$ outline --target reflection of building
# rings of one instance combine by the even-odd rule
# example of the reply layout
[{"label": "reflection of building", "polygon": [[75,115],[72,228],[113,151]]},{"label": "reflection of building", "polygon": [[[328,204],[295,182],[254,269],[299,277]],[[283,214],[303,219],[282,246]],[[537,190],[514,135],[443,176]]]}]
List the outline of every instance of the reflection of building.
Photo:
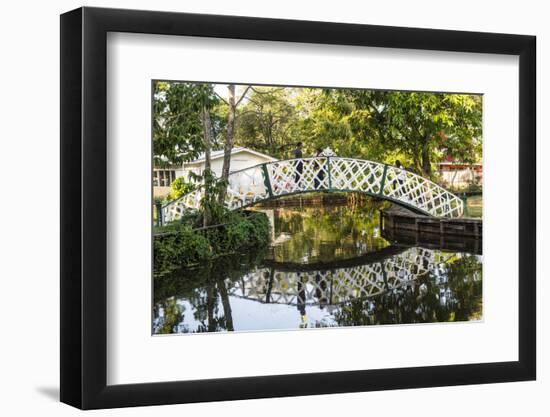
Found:
[{"label": "reflection of building", "polygon": [[464,188],[472,184],[481,184],[483,176],[483,165],[479,163],[470,164],[466,163],[453,161],[452,159],[447,159],[438,163],[438,172],[440,176],[442,184],[445,186],[459,189]]},{"label": "reflection of building", "polygon": [[[185,162],[182,166],[177,166],[166,168],[154,167],[153,177],[154,197],[165,197],[170,191],[170,185],[176,178],[183,177],[187,181],[191,181],[190,172],[200,175],[203,173],[205,164],[205,157],[203,153],[195,160],[189,162]],[[277,159],[265,154],[243,147],[237,147],[232,149],[231,158],[231,172],[248,168],[263,163],[276,161]],[[212,171],[216,176],[220,176],[222,171],[224,150],[211,152],[211,167]]]}]

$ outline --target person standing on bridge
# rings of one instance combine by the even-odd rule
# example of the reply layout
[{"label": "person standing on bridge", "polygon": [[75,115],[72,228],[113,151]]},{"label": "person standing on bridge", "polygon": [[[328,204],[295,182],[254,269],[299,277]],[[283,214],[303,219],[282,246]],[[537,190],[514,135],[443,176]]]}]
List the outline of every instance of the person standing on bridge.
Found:
[{"label": "person standing on bridge", "polygon": [[303,161],[301,160],[303,156],[302,149],[302,142],[298,142],[296,146],[297,146],[295,150],[293,152],[295,160],[296,158],[295,165],[295,181],[296,185],[300,186],[300,181],[302,176],[303,170]]},{"label": "person standing on bridge", "polygon": [[393,181],[393,189],[395,190],[399,183],[399,187],[403,185],[405,178],[406,180],[406,175],[404,170],[399,160],[395,160],[395,165],[399,170],[394,180]]},{"label": "person standing on bridge", "polygon": [[[324,176],[324,163],[319,161],[320,160],[315,160],[314,163],[314,167],[316,172],[314,180],[314,189],[318,190],[323,182]],[[325,157],[321,148],[317,148],[315,156],[315,158],[320,158]]]}]

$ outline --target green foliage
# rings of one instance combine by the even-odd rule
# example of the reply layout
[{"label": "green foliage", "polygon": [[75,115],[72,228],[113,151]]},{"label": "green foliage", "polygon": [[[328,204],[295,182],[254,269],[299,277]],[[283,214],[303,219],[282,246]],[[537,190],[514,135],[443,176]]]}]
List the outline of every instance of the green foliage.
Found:
[{"label": "green foliage", "polygon": [[434,162],[447,155],[464,162],[475,162],[481,158],[482,98],[477,95],[343,89],[275,88],[254,88],[249,100],[240,113],[240,122],[236,137],[236,143],[283,158],[290,156],[290,152],[298,141],[304,142],[304,155],[312,155],[317,148],[331,147],[337,155],[374,160],[394,164],[398,158],[408,168],[427,177],[432,176]]},{"label": "green foliage", "polygon": [[[309,262],[327,262],[342,257],[352,258],[363,253],[366,247],[369,252],[379,250],[388,246],[388,242],[379,235],[380,226],[378,212],[386,204],[368,197],[348,193],[339,195],[347,200],[345,204],[329,201],[319,204],[308,204],[307,199],[314,199],[306,194],[302,204],[291,207],[285,207],[278,216],[276,222],[279,233],[295,237],[279,243],[274,247],[272,253],[273,259],[279,262],[292,262],[301,263],[305,253]],[[334,199],[339,198],[337,193],[327,194]]]},{"label": "green foliage", "polygon": [[432,165],[440,156],[447,155],[464,162],[474,162],[481,157],[482,109],[481,96],[461,94],[427,93],[411,92],[356,90],[327,90],[324,95],[328,97],[328,108],[339,113],[342,119],[346,119],[351,133],[351,141],[366,146],[375,159],[382,160],[395,156],[395,150],[400,153],[413,165],[408,168],[427,177],[432,176]]},{"label": "green foliage", "polygon": [[[341,309],[334,314],[339,326],[351,326],[381,324],[442,322],[453,321],[466,321],[481,318],[482,274],[482,264],[475,255],[464,255],[446,265],[448,281],[444,286],[436,284],[438,278],[432,275],[417,279],[417,285],[408,290],[404,287],[380,295],[373,299],[365,298],[356,298],[342,305]],[[450,289],[452,294],[445,304],[441,302],[440,289]]]},{"label": "green foliage", "polygon": [[182,196],[191,192],[195,189],[195,184],[186,182],[183,177],[178,177],[172,182],[171,187],[171,191],[168,197],[168,200],[174,200],[179,198]]},{"label": "green foliage", "polygon": [[155,275],[161,275],[181,267],[202,263],[224,254],[234,253],[252,248],[262,248],[267,246],[270,240],[269,223],[266,215],[258,212],[232,212],[224,209],[223,215],[215,220],[221,221],[208,228],[195,227],[199,222],[197,216],[191,216],[185,219],[189,224],[174,223],[155,229],[154,250],[154,269]]},{"label": "green foliage", "polygon": [[162,274],[174,269],[179,266],[186,266],[198,263],[208,259],[212,256],[211,246],[207,239],[194,231],[187,224],[179,227],[169,226],[162,231],[167,234],[154,238],[154,266],[155,274]]},{"label": "green foliage", "polygon": [[165,300],[163,300],[162,305],[164,312],[164,319],[161,327],[155,330],[157,334],[169,334],[174,332],[175,327],[177,323],[181,321],[183,314],[184,307],[183,307],[177,303],[175,297],[170,297]]},{"label": "green foliage", "polygon": [[220,257],[214,260],[205,262],[198,266],[193,268],[187,268],[177,269],[168,274],[155,276],[154,281],[154,302],[156,303],[174,296],[177,298],[190,298],[195,289],[212,283],[212,278],[222,280],[226,278],[234,281],[240,278],[251,269],[262,262],[266,253],[261,250],[252,250],[237,254]]},{"label": "green foliage", "polygon": [[153,104],[153,142],[154,162],[156,166],[179,165],[183,162],[195,159],[204,150],[203,135],[203,126],[201,116],[203,109],[209,110],[217,104],[218,100],[214,93],[213,84],[185,83],[158,81],[154,83]]},{"label": "green foliage", "polygon": [[251,248],[265,247],[270,242],[269,223],[265,214],[254,212],[233,212],[225,210],[224,215],[216,220],[223,226],[204,229],[204,233],[208,240],[212,246],[214,252],[218,254],[226,253],[230,253]]},{"label": "green foliage", "polygon": [[350,126],[349,119],[345,114],[351,110],[351,104],[336,95],[332,89],[309,89],[297,98],[297,105],[303,117],[297,129],[296,135],[306,139],[304,149],[308,154],[312,154],[318,146],[323,149],[329,146],[338,156],[353,156],[359,158],[365,158],[368,154],[368,150],[353,140],[353,133]]},{"label": "green foliage", "polygon": [[269,224],[265,215],[261,213],[253,213],[246,215],[237,212],[233,212],[230,221],[225,230],[224,243],[227,248],[238,247],[244,247],[248,248],[265,246],[269,241]]},{"label": "green foliage", "polygon": [[[154,326],[154,332],[158,334],[175,333],[177,324],[183,322],[185,314],[193,314],[193,319],[202,322],[195,331],[199,332],[229,330],[234,330],[231,310],[227,288],[227,283],[236,281],[256,265],[262,261],[264,252],[260,250],[252,250],[242,254],[221,257],[211,262],[209,261],[197,267],[178,269],[168,274],[154,276],[154,305],[155,315],[158,315],[158,308],[163,310],[163,316]],[[186,312],[186,307],[175,301],[182,298],[187,299],[192,309]],[[177,332],[187,332],[186,328],[179,328]],[[218,308],[221,300],[222,309]]]},{"label": "green foliage", "polygon": [[218,202],[218,196],[221,188],[225,187],[225,182],[220,180],[210,171],[205,170],[200,178],[200,180],[205,191],[200,202],[200,211],[203,216],[208,213],[209,220],[205,223],[209,224],[218,224],[223,223],[226,209],[223,205]]},{"label": "green foliage", "polygon": [[286,152],[298,141],[292,130],[299,119],[292,96],[295,92],[293,88],[270,87],[254,87],[248,97],[248,101],[239,112],[239,121],[236,140],[239,145],[255,149],[278,158],[284,158]]},{"label": "green foliage", "polygon": [[[393,164],[398,158],[406,169],[434,179],[434,164],[446,155],[465,163],[479,162],[482,151],[482,97],[478,95],[395,91],[379,91],[356,89],[333,89],[251,86],[239,106],[235,105],[235,132],[233,142],[282,159],[292,157],[292,151],[298,142],[303,142],[303,156],[313,156],[318,148],[331,147],[338,156],[368,159]],[[215,84],[168,82],[154,82],[154,120],[153,133],[155,165],[177,165],[197,157],[205,148],[204,137],[205,111],[209,116],[211,127],[210,140],[212,149],[219,149],[228,139],[228,127],[232,112],[230,103],[216,95],[214,90]],[[203,205],[208,225],[209,210],[216,211],[214,198],[225,190],[225,184],[216,180],[211,174],[204,174],[195,180],[207,189]]]}]

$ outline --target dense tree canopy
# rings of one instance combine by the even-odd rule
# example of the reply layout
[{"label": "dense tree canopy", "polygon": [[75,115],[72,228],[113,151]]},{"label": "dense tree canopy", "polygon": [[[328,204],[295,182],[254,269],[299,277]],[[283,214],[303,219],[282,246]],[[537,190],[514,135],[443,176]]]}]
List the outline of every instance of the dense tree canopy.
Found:
[{"label": "dense tree canopy", "polygon": [[179,165],[183,162],[194,159],[205,149],[202,113],[204,108],[210,112],[213,120],[212,127],[214,131],[221,129],[222,122],[212,111],[219,102],[218,98],[214,93],[213,84],[180,83],[159,81],[154,83],[153,112],[153,144],[154,162],[156,166],[173,165]]},{"label": "dense tree canopy", "polygon": [[446,157],[462,162],[471,163],[481,160],[482,144],[482,99],[480,95],[347,89],[322,89],[248,86],[235,93],[235,85],[227,85],[229,93],[225,98],[216,92],[220,88],[213,84],[156,82],[154,94],[154,124],[153,131],[155,164],[178,164],[194,158],[205,149],[204,112],[208,112],[212,150],[224,148],[227,154],[233,146],[245,146],[278,158],[289,158],[297,142],[304,142],[304,155],[313,155],[316,149],[331,147],[337,155],[374,160],[394,164],[398,158],[406,168],[428,177],[433,177],[435,163]]},{"label": "dense tree canopy", "polygon": [[292,142],[298,139],[293,129],[300,117],[292,97],[294,89],[278,88],[264,88],[258,87],[252,89],[247,101],[240,113],[240,120],[237,135],[240,145],[255,149],[283,159],[288,148],[296,145]]},{"label": "dense tree canopy", "polygon": [[475,162],[481,155],[481,97],[472,95],[412,92],[353,90],[344,89],[327,92],[332,98],[331,106],[341,115],[351,132],[351,139],[367,146],[375,159],[385,159],[394,150],[404,155],[414,170],[428,177],[432,175],[432,164],[442,156],[451,156],[463,162]]}]

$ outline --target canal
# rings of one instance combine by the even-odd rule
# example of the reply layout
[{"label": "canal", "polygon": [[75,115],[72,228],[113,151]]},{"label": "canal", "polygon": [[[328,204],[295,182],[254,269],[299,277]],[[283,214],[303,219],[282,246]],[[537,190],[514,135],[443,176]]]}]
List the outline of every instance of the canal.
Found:
[{"label": "canal", "polygon": [[380,227],[379,212],[385,204],[368,198],[356,200],[347,198],[328,204],[304,204],[303,200],[290,205],[256,208],[268,216],[271,224],[272,242],[267,250],[224,257],[201,267],[183,269],[154,279],[153,316],[153,334],[234,331],[281,330],[328,327],[470,321],[482,319],[482,254],[451,251],[440,248],[404,245],[386,240]]}]

